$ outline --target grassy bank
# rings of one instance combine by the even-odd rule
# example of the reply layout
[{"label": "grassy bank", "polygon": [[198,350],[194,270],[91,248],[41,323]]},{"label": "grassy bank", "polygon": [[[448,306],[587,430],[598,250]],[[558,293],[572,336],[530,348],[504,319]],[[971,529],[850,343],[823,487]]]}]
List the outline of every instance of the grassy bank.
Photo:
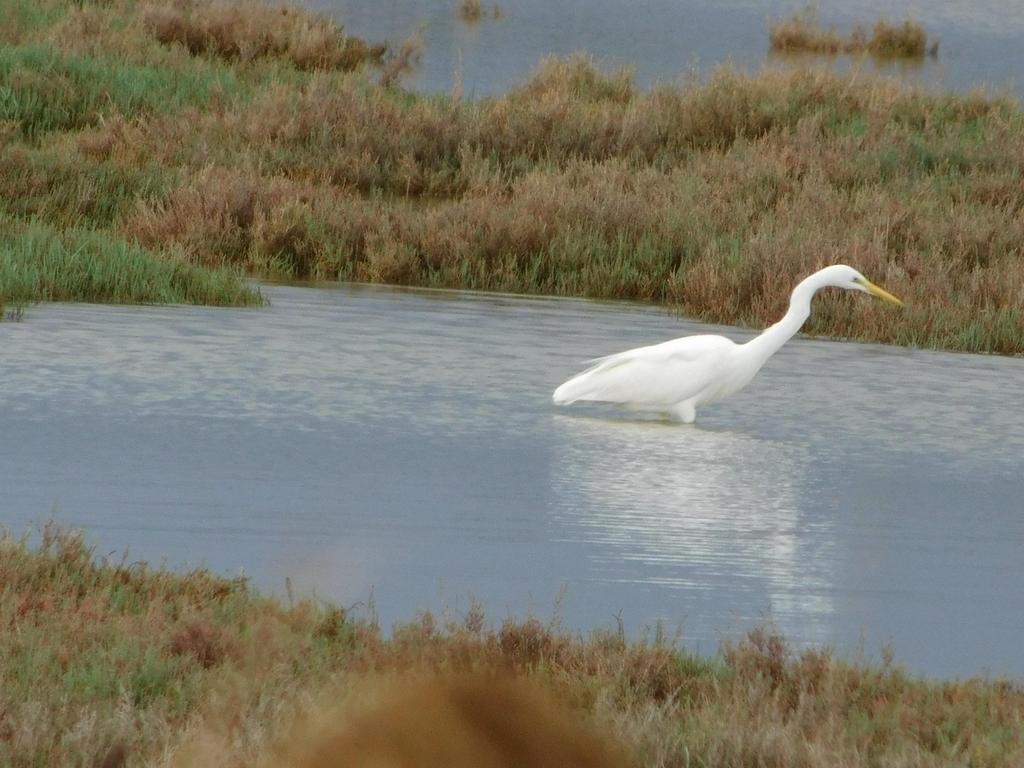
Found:
[{"label": "grassy bank", "polygon": [[23,222],[0,213],[0,312],[6,302],[18,307],[36,301],[86,301],[98,303],[137,304],[172,303],[244,305],[261,303],[260,293],[243,284],[235,272],[224,269],[202,269],[181,259],[159,258],[144,248],[109,233],[79,226],[61,229],[36,221]]},{"label": "grassy bank", "polygon": [[[580,636],[536,619],[507,620],[492,628],[477,606],[451,620],[424,615],[386,635],[374,622],[329,605],[308,601],[284,602],[257,595],[243,582],[200,571],[179,574],[122,561],[98,561],[79,535],[48,528],[35,548],[7,535],[0,539],[0,742],[0,762],[6,765],[120,764],[231,765],[275,764],[282,748],[327,701],[336,727],[360,721],[358,712],[380,687],[437,674],[447,679],[496,674],[534,684],[580,720],[609,735],[642,766],[1005,766],[1024,760],[1024,692],[1016,685],[984,680],[941,682],[912,678],[888,660],[878,664],[845,661],[823,651],[792,652],[780,637],[762,629],[710,658],[692,656],[660,638],[631,643],[612,631]],[[416,717],[396,712],[395,728],[415,727]]]},{"label": "grassy bank", "polygon": [[346,43],[342,29],[304,22],[334,41],[319,56],[301,52],[295,10],[284,14],[276,38],[268,32],[277,18],[252,2],[221,3],[202,19],[197,4],[159,6],[131,1],[0,0],[18,19],[0,50],[0,84],[3,133],[0,160],[3,205],[13,217],[58,228],[84,228],[138,245],[160,258],[263,275],[340,279],[667,302],[690,317],[759,327],[778,318],[797,279],[825,264],[846,261],[909,302],[904,312],[846,295],[820,300],[807,330],[814,334],[973,351],[1024,354],[1024,183],[1024,113],[1010,100],[979,95],[933,94],[887,82],[806,71],[741,74],[725,68],[707,80],[638,90],[627,72],[601,72],[584,58],[545,61],[527,82],[502,97],[465,103],[457,94],[422,97],[378,83],[400,60],[364,44]]}]

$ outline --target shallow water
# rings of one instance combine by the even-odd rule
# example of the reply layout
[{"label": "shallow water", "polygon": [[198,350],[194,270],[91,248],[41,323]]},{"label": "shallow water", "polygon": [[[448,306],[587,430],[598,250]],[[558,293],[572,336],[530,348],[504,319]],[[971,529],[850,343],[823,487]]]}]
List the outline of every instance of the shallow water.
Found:
[{"label": "shallow water", "polygon": [[283,591],[285,581],[349,605],[373,599],[385,627],[425,609],[464,610],[473,594],[494,620],[531,611],[549,618],[563,588],[560,615],[573,628],[613,627],[619,613],[632,633],[661,620],[695,650],[713,652],[722,637],[770,617],[796,643],[825,643],[874,656],[885,641],[911,669],[941,675],[1024,674],[1019,638],[1024,634],[1024,410],[1020,406],[1024,360],[797,339],[781,349],[746,391],[702,410],[693,427],[643,420],[608,407],[554,408],[549,392],[590,357],[707,328],[654,309],[629,305],[338,285],[324,290],[269,286],[270,308],[237,310],[49,305],[31,308],[25,323],[0,323],[0,522],[17,531],[51,516],[86,530],[99,551],[175,565],[203,563],[228,574],[245,570],[263,590]]},{"label": "shallow water", "polygon": [[[456,0],[304,0],[308,6],[334,14],[350,33],[374,40],[400,41],[419,28],[427,48],[421,66],[406,85],[423,92],[449,92],[458,78],[467,97],[500,93],[525,80],[543,55],[586,51],[605,67],[632,66],[641,85],[672,81],[691,70],[703,74],[728,61],[744,69],[828,61],[804,57],[793,60],[768,55],[768,21],[783,19],[808,5],[802,0],[603,0],[498,0],[503,16],[468,25],[458,20]],[[855,24],[871,25],[879,16],[897,22],[910,17],[924,25],[930,39],[940,39],[939,56],[918,62],[877,65],[869,59],[836,58],[831,65],[894,75],[929,86],[964,90],[980,85],[1024,95],[1024,4],[1019,0],[938,0],[929,3],[900,0],[820,0],[816,4],[821,21],[845,33]],[[485,9],[492,9],[494,0],[482,0]]]}]

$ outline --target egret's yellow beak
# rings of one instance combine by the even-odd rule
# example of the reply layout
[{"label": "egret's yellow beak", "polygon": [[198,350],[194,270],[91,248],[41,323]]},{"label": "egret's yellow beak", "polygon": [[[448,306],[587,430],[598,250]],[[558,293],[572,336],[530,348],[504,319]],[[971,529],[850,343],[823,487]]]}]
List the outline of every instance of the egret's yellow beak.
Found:
[{"label": "egret's yellow beak", "polygon": [[904,302],[895,296],[880,287],[875,285],[865,278],[863,278],[862,283],[867,291],[874,296],[899,306],[903,306]]}]

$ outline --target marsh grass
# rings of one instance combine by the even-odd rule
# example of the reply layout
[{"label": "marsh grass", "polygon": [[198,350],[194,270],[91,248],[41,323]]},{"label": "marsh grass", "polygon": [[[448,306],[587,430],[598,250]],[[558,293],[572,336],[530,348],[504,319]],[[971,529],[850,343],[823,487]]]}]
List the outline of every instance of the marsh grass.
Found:
[{"label": "marsh grass", "polygon": [[476,24],[488,15],[495,20],[502,18],[504,14],[502,7],[496,2],[491,5],[489,15],[482,1],[483,0],[457,0],[456,11],[457,17],[463,22],[470,25]]},{"label": "marsh grass", "polygon": [[177,71],[146,65],[133,65],[102,56],[64,54],[47,43],[18,47],[0,47],[0,82],[4,89],[0,104],[0,119],[15,124],[26,138],[36,140],[46,133],[58,130],[80,129],[94,124],[103,114],[117,114],[129,119],[142,115],[166,112],[179,112],[187,107],[204,106],[214,93],[221,94],[234,90],[234,75],[228,68],[208,68]]},{"label": "marsh grass", "polygon": [[260,58],[284,58],[302,70],[332,69],[353,70],[367,63],[379,63],[387,50],[383,44],[369,45],[358,38],[347,36],[342,28],[331,19],[292,5],[271,6],[251,0],[200,2],[193,0],[177,0],[171,3],[147,3],[142,8],[142,24],[161,43],[178,43],[194,55],[206,54],[230,61],[248,62]]},{"label": "marsh grass", "polygon": [[822,54],[869,54],[878,58],[890,59],[895,58],[918,59],[928,55],[937,56],[938,42],[934,41],[929,47],[926,33],[921,25],[909,19],[899,24],[894,24],[884,19],[877,20],[873,26],[870,35],[862,25],[856,25],[846,37],[840,35],[834,27],[824,28],[820,23],[814,9],[808,9],[780,22],[769,24],[769,37],[772,50],[782,52],[806,52]]},{"label": "marsh grass", "polygon": [[125,128],[122,120],[100,123],[95,131],[83,131],[76,136],[77,147],[51,145],[40,147],[12,144],[0,148],[0,174],[6,192],[1,206],[10,214],[25,218],[39,217],[59,227],[74,226],[81,222],[97,227],[108,227],[131,210],[141,200],[160,198],[176,186],[176,174],[172,169],[156,164],[139,164],[122,162],[110,152],[114,137]]},{"label": "marsh grass", "polygon": [[67,12],[67,6],[61,2],[48,2],[44,0],[0,0],[0,19],[4,20],[0,28],[0,44],[15,43],[35,31],[52,26]]},{"label": "marsh grass", "polygon": [[404,40],[393,53],[384,56],[381,61],[380,85],[385,88],[390,88],[396,85],[402,77],[416,69],[421,61],[425,46],[421,32],[417,30]]},{"label": "marsh grass", "polygon": [[843,660],[822,649],[796,651],[767,627],[726,645],[712,658],[690,655],[659,633],[633,642],[615,630],[579,635],[552,621],[510,618],[491,626],[479,605],[438,618],[428,612],[385,633],[372,619],[314,600],[281,601],[257,595],[243,580],[222,578],[204,570],[172,572],[122,558],[99,559],[79,534],[50,525],[33,542],[5,534],[0,539],[0,733],[0,762],[10,766],[96,764],[113,754],[133,765],[296,765],[280,756],[301,745],[310,719],[332,729],[357,725],[368,709],[390,714],[392,735],[426,727],[405,709],[388,709],[386,690],[411,694],[422,680],[455,681],[491,676],[527,683],[623,746],[641,766],[897,766],[970,765],[985,768],[1017,764],[1024,756],[1024,692],[1012,684],[992,680],[930,681],[909,676],[883,654],[881,663]]},{"label": "marsh grass", "polygon": [[[932,95],[884,81],[864,83],[821,72],[767,72],[751,77],[724,69],[706,83],[637,93],[628,72],[601,73],[587,59],[548,60],[528,82],[501,99],[467,104],[448,98],[427,99],[367,88],[359,79],[311,80],[305,88],[274,91],[236,111],[204,117],[182,132],[175,121],[155,121],[113,141],[112,154],[132,152],[152,163],[185,169],[178,186],[125,210],[118,220],[121,232],[155,249],[170,244],[199,261],[302,276],[670,302],[692,317],[758,326],[782,314],[791,286],[814,269],[839,261],[849,262],[909,301],[907,312],[842,296],[821,301],[808,330],[817,334],[1005,353],[1024,352],[1020,311],[1023,175],[1024,125],[1014,102],[980,96]],[[210,148],[227,136],[244,136],[245,144],[232,165],[209,166]]]},{"label": "marsh grass", "polygon": [[[356,280],[666,302],[693,318],[761,327],[779,318],[794,283],[813,270],[836,261],[852,264],[909,302],[903,311],[852,296],[819,298],[807,331],[836,337],[1007,354],[1023,354],[1024,117],[1016,101],[983,94],[932,93],[886,80],[798,70],[745,74],[724,68],[707,79],[638,90],[629,70],[602,71],[584,56],[545,60],[527,81],[500,97],[465,102],[460,95],[418,96],[397,87],[399,73],[417,57],[415,41],[384,58],[382,73],[305,67],[284,43],[251,44],[281,15],[280,40],[291,40],[298,16],[250,3],[138,5],[122,0],[75,4],[52,0],[37,14],[11,0],[26,20],[15,43],[0,51],[0,107],[0,181],[9,192],[3,209],[24,220],[107,233],[114,241],[136,242],[159,259],[263,275]],[[144,14],[161,8],[206,30],[218,14],[247,14],[248,22],[210,32],[208,44],[160,43]]]},{"label": "marsh grass", "polygon": [[23,222],[0,212],[0,301],[20,306],[37,301],[81,301],[128,304],[153,303],[180,303],[226,305],[255,305],[263,302],[259,292],[247,286],[235,271],[224,269],[204,270],[183,261],[157,257],[138,245],[83,227],[56,229],[50,225],[34,221]]}]

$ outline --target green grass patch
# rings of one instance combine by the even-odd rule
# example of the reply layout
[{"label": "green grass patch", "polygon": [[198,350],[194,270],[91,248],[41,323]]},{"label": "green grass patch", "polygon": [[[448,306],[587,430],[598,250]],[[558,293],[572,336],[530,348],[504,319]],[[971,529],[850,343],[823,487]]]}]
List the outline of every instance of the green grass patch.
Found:
[{"label": "green grass patch", "polygon": [[234,306],[260,304],[262,300],[258,292],[246,285],[236,273],[225,269],[209,270],[185,262],[158,257],[144,248],[101,231],[80,227],[71,227],[60,230],[39,221],[22,222],[8,215],[0,214],[0,301],[16,305],[42,301],[81,301],[129,304],[180,303]]},{"label": "green grass patch", "polygon": [[[4,183],[6,194],[2,205],[10,214],[24,218],[38,218],[59,228],[83,225],[100,228],[112,226],[118,218],[130,212],[140,201],[159,200],[175,185],[177,175],[174,170],[155,163],[140,165],[123,162],[111,157],[94,157],[65,144],[40,147],[13,144],[0,148],[0,177]],[[88,148],[84,139],[79,140]]]},{"label": "green grass patch", "polygon": [[21,47],[0,46],[0,120],[12,121],[25,137],[34,140],[50,131],[76,129],[96,124],[104,115],[118,115],[131,118],[146,114],[177,112],[187,107],[200,107],[206,104],[214,92],[230,96],[237,91],[237,78],[229,68],[211,63],[180,69],[132,64],[119,59],[86,55],[65,55],[51,45],[40,43]]},{"label": "green grass patch", "polygon": [[32,32],[50,27],[63,18],[68,9],[68,3],[50,0],[0,0],[0,17],[3,21],[0,31],[0,44],[18,42]]}]

